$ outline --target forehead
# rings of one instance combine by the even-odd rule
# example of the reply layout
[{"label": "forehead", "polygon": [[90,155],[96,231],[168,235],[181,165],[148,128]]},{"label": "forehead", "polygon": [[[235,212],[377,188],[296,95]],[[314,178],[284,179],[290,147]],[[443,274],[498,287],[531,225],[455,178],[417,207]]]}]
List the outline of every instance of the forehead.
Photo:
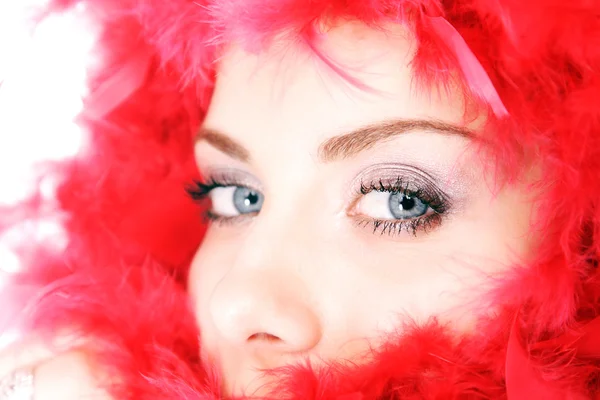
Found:
[{"label": "forehead", "polygon": [[443,91],[436,88],[419,88],[411,67],[411,62],[417,49],[413,36],[407,28],[397,25],[376,29],[348,22],[327,30],[317,42],[317,49],[283,38],[276,40],[259,53],[249,53],[234,45],[229,47],[219,63],[215,91],[205,122],[208,127],[216,128],[234,137],[249,140],[258,132],[266,139],[271,132],[281,136],[312,138],[320,140],[366,125],[392,119],[431,119],[462,126],[465,113],[464,100],[453,87]]}]

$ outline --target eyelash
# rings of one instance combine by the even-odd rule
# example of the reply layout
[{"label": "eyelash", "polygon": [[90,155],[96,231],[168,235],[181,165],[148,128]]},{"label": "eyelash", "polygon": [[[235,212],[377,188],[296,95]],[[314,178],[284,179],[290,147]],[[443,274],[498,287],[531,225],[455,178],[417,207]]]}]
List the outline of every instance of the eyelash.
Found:
[{"label": "eyelash", "polygon": [[206,222],[215,222],[221,224],[230,224],[241,218],[247,217],[253,215],[247,215],[234,217],[222,216],[214,213],[209,209],[204,209],[205,201],[212,190],[223,187],[236,186],[240,185],[236,180],[223,177],[218,180],[214,178],[210,178],[206,183],[199,181],[194,181],[192,185],[187,185],[185,189],[186,191],[193,201],[203,206],[202,216]]},{"label": "eyelash", "polygon": [[400,176],[393,182],[386,182],[382,179],[365,184],[365,182],[361,182],[359,194],[363,196],[373,191],[384,192],[395,194],[401,194],[418,198],[434,212],[416,218],[405,220],[389,220],[368,218],[357,216],[359,226],[363,227],[372,226],[373,234],[378,233],[382,235],[394,236],[400,234],[404,231],[415,236],[420,233],[427,233],[441,224],[443,215],[446,213],[449,207],[449,203],[446,197],[434,190],[428,191],[421,188],[414,189],[410,189],[411,183],[404,181]]},{"label": "eyelash", "polygon": [[[448,211],[449,203],[446,197],[435,190],[425,190],[421,188],[410,189],[411,184],[398,177],[395,181],[391,182],[380,179],[369,183],[361,182],[356,201],[360,201],[360,197],[373,191],[386,192],[393,194],[401,194],[418,198],[433,211],[429,214],[407,220],[395,220],[375,219],[367,217],[356,216],[358,226],[364,227],[371,226],[373,234],[378,233],[382,235],[394,236],[400,234],[404,231],[415,236],[420,233],[427,233],[441,224],[444,214]],[[196,202],[204,206],[210,192],[217,188],[242,185],[233,178],[221,177],[219,179],[211,178],[206,182],[196,181],[186,187],[186,193]],[[203,216],[206,221],[215,222],[222,224],[230,224],[255,215],[250,214],[232,217],[215,214],[209,209],[203,209]]]}]

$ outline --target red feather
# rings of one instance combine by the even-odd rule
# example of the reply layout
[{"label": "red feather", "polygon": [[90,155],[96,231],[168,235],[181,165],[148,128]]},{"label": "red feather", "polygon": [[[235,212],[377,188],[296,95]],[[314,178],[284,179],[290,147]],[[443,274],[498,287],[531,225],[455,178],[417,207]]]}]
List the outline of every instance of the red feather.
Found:
[{"label": "red feather", "polygon": [[[373,363],[354,368],[338,366],[290,366],[273,372],[278,378],[277,393],[288,399],[446,399],[597,398],[600,394],[600,336],[596,334],[600,303],[597,257],[600,250],[600,101],[600,2],[593,0],[455,0],[451,1],[419,0],[82,0],[103,27],[98,48],[103,60],[102,68],[91,72],[90,94],[82,121],[91,133],[90,145],[81,156],[56,167],[63,180],[57,195],[70,243],[61,253],[43,243],[22,243],[20,249],[27,268],[12,280],[0,299],[4,315],[17,315],[22,327],[50,337],[67,322],[98,339],[92,350],[98,364],[122,379],[111,391],[119,399],[219,399],[219,378],[212,367],[200,364],[195,318],[188,306],[184,283],[190,259],[201,240],[203,229],[194,207],[186,205],[182,185],[195,177],[191,138],[209,104],[214,82],[214,64],[219,46],[236,40],[252,51],[259,51],[283,30],[318,53],[316,26],[332,18],[359,20],[377,29],[390,21],[401,23],[411,18],[419,46],[413,66],[421,84],[448,82],[452,68],[463,72],[463,90],[494,112],[487,128],[497,161],[512,178],[518,175],[522,150],[540,155],[542,179],[537,189],[545,190],[532,227],[542,240],[530,265],[518,267],[488,295],[500,309],[498,315],[480,321],[476,333],[457,339],[444,327],[434,323],[409,327],[373,353]],[[15,219],[11,209],[0,213],[1,230],[9,229]],[[41,205],[31,201],[18,212],[35,219]],[[63,11],[79,1],[53,0],[50,6]],[[335,72],[343,72],[327,61],[327,54],[316,54]],[[513,315],[521,309],[517,326]]]}]

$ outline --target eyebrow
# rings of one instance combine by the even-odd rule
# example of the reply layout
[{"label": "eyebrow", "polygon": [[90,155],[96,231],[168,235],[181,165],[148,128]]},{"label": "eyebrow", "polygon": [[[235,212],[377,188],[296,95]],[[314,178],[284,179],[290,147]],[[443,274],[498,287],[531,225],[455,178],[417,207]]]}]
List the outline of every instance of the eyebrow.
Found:
[{"label": "eyebrow", "polygon": [[327,140],[319,146],[318,154],[320,159],[324,162],[330,162],[345,159],[371,148],[377,144],[401,134],[416,131],[430,131],[436,133],[447,135],[456,135],[467,138],[472,138],[475,134],[469,129],[439,121],[433,120],[393,120],[365,126],[357,129],[349,133],[334,137]]},{"label": "eyebrow", "polygon": [[250,153],[246,148],[223,133],[215,129],[202,127],[196,135],[196,142],[201,141],[205,141],[220,151],[233,158],[243,162],[248,162],[250,159]]},{"label": "eyebrow", "polygon": [[[429,131],[440,134],[449,135],[455,135],[471,139],[474,135],[473,131],[466,128],[434,120],[392,120],[361,127],[343,135],[336,136],[327,140],[320,145],[318,151],[318,157],[323,162],[331,162],[351,157],[397,135],[414,131]],[[243,162],[249,162],[250,154],[246,148],[223,133],[213,128],[202,127],[196,136],[196,141],[204,141],[231,157]]]}]

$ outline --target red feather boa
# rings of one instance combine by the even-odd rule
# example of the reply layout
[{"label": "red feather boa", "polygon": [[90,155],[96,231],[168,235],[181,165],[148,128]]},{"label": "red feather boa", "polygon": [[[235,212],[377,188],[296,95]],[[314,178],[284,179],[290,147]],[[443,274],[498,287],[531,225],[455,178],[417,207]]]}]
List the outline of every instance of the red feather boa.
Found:
[{"label": "red feather boa", "polygon": [[[82,120],[91,132],[91,144],[80,157],[58,166],[64,180],[57,194],[70,240],[67,249],[59,254],[41,244],[22,243],[21,250],[28,269],[14,278],[2,298],[5,309],[19,316],[22,327],[50,336],[65,326],[77,326],[83,336],[96,338],[90,349],[99,365],[120,380],[111,390],[117,399],[219,399],[219,377],[199,360],[198,333],[184,287],[187,267],[205,231],[194,207],[181,188],[196,175],[190,142],[210,99],[215,55],[223,43],[240,40],[250,50],[260,51],[277,32],[287,31],[311,47],[316,27],[325,18],[355,19],[376,27],[388,21],[411,23],[420,46],[413,66],[421,82],[445,82],[447,68],[460,66],[460,56],[431,29],[432,18],[443,17],[457,30],[488,75],[510,117],[491,121],[489,129],[497,158],[514,177],[523,151],[536,151],[542,163],[544,196],[534,228],[542,240],[530,265],[517,267],[489,294],[500,313],[480,322],[474,334],[458,338],[434,321],[424,326],[407,326],[373,354],[373,361],[360,367],[295,365],[272,372],[278,377],[274,393],[283,398],[355,400],[362,399],[577,399],[600,398],[600,283],[598,269],[600,214],[600,101],[600,2],[593,0],[445,0],[81,0],[103,27],[99,49],[104,61],[101,69],[92,71],[91,90]],[[73,0],[54,0],[54,10],[72,6]],[[463,68],[466,93],[478,96]],[[39,210],[32,201],[18,211],[34,214]],[[4,230],[12,224],[8,209],[0,221]]]}]

